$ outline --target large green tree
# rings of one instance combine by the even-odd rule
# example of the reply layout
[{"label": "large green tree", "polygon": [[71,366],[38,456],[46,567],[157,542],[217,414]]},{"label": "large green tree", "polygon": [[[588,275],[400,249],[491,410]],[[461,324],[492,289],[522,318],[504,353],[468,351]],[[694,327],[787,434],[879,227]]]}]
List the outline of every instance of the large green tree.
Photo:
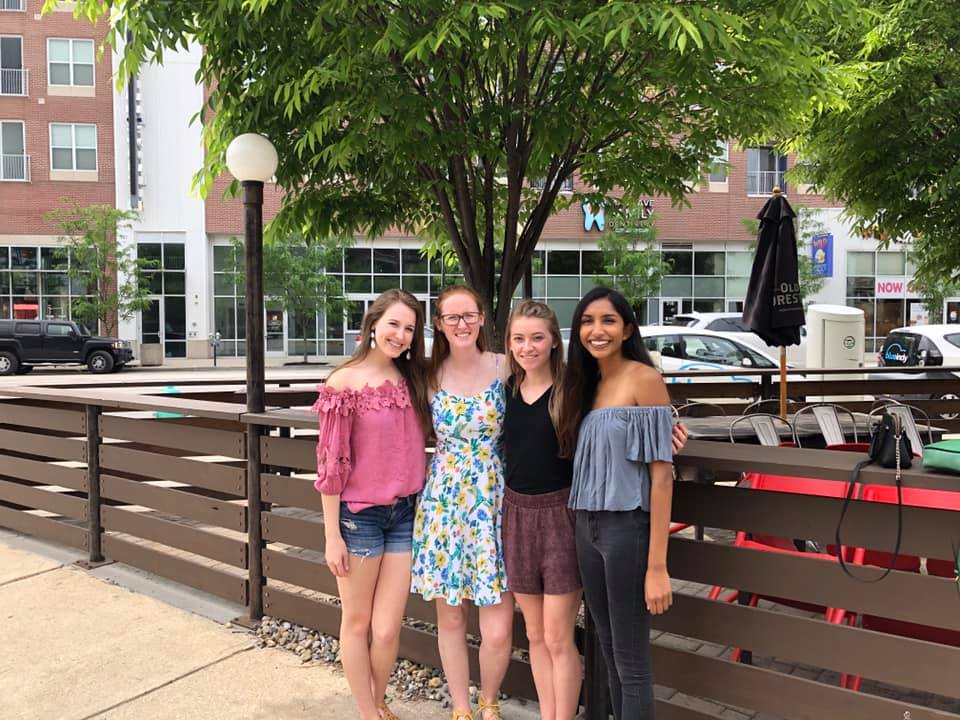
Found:
[{"label": "large green tree", "polygon": [[[855,0],[716,0],[712,2],[551,0],[77,0],[77,12],[93,19],[111,17],[110,41],[122,52],[121,78],[194,39],[205,49],[198,78],[211,88],[203,133],[208,153],[203,183],[222,172],[226,144],[240,132],[259,131],[274,141],[281,157],[276,179],[287,194],[272,231],[316,236],[365,234],[373,237],[390,227],[445,239],[453,246],[467,282],[480,292],[501,333],[514,291],[528,265],[548,217],[556,211],[563,182],[575,173],[592,189],[586,199],[598,200],[618,188],[628,203],[643,195],[663,195],[682,203],[685,181],[710,159],[719,140],[779,137],[815,104],[829,102],[837,71],[830,49],[839,32],[857,18]],[[544,179],[541,190],[530,187],[530,178]]]},{"label": "large green tree", "polygon": [[611,287],[621,292],[636,311],[639,320],[643,323],[647,320],[646,302],[652,296],[658,295],[662,278],[671,268],[671,264],[664,260],[656,244],[657,234],[654,217],[648,216],[642,205],[622,209],[610,215],[606,233],[597,240],[604,268],[608,275],[606,281]]},{"label": "large green tree", "polygon": [[937,287],[944,278],[960,279],[960,243],[957,239],[960,224],[960,88],[960,14],[954,4],[924,0],[876,0],[870,3],[875,14],[872,26],[853,50],[862,66],[860,81],[847,86],[841,103],[825,108],[795,145],[806,158],[802,167],[809,181],[846,202],[848,212],[858,219],[861,231],[882,237],[886,243],[912,238],[918,278],[923,286]]}]

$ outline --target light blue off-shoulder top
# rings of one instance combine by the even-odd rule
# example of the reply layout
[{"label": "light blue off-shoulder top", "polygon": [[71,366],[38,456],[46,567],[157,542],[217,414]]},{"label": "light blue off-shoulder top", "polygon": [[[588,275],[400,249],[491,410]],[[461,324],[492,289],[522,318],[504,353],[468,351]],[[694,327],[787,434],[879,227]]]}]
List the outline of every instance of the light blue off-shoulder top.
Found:
[{"label": "light blue off-shoulder top", "polygon": [[572,486],[568,506],[574,510],[601,511],[629,511],[640,508],[648,513],[650,508],[650,481],[648,463],[657,461],[672,462],[672,412],[669,406],[617,406],[593,410],[585,416],[580,426],[574,461]]}]

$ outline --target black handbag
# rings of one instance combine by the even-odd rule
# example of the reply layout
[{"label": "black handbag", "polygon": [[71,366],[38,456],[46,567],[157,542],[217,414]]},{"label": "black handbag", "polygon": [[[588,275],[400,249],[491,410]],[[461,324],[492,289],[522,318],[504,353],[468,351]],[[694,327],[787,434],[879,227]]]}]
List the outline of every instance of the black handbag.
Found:
[{"label": "black handbag", "polygon": [[[839,562],[844,573],[853,579],[867,583],[879,582],[888,576],[896,565],[899,556],[902,538],[902,480],[901,471],[912,466],[912,448],[910,440],[902,426],[902,419],[898,416],[884,412],[872,436],[867,459],[856,464],[852,471],[846,496],[844,500],[835,534],[835,539]],[[890,564],[880,576],[868,579],[858,577],[851,572],[843,557],[843,544],[841,538],[841,528],[862,468],[874,462],[882,467],[896,469],[895,480],[897,491],[897,527],[895,547],[891,556]]]}]

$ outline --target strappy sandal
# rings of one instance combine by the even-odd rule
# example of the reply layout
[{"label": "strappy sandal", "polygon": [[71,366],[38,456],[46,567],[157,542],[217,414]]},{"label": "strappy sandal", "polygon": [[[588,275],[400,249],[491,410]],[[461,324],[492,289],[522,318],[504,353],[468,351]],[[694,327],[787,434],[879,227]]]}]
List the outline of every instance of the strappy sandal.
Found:
[{"label": "strappy sandal", "polygon": [[[497,700],[490,702],[485,701],[481,695],[478,699],[480,718],[480,720],[503,720],[500,705]],[[486,715],[488,711],[493,714],[491,718]]]},{"label": "strappy sandal", "polygon": [[386,703],[382,703],[377,707],[381,720],[400,720],[400,718],[388,707]]},{"label": "strappy sandal", "polygon": [[474,720],[474,717],[471,711],[457,710],[452,710],[451,720]]}]

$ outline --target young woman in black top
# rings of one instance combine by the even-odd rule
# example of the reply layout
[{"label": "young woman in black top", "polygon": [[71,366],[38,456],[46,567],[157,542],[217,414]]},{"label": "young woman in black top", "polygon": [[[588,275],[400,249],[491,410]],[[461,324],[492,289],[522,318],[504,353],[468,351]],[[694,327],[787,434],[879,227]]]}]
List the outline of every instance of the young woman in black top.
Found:
[{"label": "young woman in black top", "polygon": [[563,349],[557,319],[552,310],[544,304],[525,299],[513,310],[508,324],[507,335],[511,375],[507,387],[503,438],[506,463],[506,489],[503,503],[502,538],[507,581],[524,616],[532,670],[543,720],[572,720],[577,712],[582,670],[574,639],[574,627],[581,600],[581,586],[575,549],[573,513],[566,507],[572,479],[572,461],[560,458],[554,419],[557,415],[558,385],[563,372]]}]

